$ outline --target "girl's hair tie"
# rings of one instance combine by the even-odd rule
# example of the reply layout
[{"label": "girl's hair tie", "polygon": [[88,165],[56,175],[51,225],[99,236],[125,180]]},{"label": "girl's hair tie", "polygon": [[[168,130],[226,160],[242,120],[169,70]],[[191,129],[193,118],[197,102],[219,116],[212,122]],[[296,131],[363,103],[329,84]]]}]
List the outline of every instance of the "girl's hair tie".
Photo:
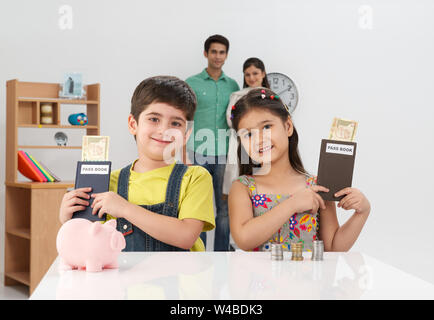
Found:
[{"label": "girl's hair tie", "polygon": [[234,116],[233,113],[233,112],[235,109],[236,108],[235,105],[232,105],[231,109],[231,113],[230,118],[232,120]]}]

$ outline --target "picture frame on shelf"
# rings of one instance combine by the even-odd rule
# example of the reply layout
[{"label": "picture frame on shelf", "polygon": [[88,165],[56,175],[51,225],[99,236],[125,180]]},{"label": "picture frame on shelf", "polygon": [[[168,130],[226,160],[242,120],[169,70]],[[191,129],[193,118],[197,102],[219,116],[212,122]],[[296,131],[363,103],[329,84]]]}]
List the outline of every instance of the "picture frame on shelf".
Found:
[{"label": "picture frame on shelf", "polygon": [[59,95],[60,98],[73,99],[85,99],[86,93],[83,87],[82,78],[82,73],[66,73],[64,76],[64,80],[62,84],[60,84],[60,88]]}]

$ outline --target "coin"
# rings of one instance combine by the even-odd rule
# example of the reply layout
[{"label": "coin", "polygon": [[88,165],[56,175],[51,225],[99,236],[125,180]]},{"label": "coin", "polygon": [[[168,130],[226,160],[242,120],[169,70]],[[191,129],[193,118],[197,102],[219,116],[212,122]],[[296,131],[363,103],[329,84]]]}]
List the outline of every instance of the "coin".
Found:
[{"label": "coin", "polygon": [[272,243],[271,246],[271,259],[274,260],[283,260],[283,248],[281,243]]},{"label": "coin", "polygon": [[314,261],[319,261],[323,260],[324,245],[322,240],[315,240],[314,242],[313,240],[312,255],[311,260]]}]

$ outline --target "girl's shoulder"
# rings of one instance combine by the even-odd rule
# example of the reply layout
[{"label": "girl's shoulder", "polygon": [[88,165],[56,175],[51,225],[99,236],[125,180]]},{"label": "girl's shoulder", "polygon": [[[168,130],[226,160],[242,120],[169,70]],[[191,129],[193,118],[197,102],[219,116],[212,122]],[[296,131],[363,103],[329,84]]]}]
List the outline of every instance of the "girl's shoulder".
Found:
[{"label": "girl's shoulder", "polygon": [[254,177],[252,176],[247,175],[243,175],[241,176],[240,176],[236,179],[239,181],[243,184],[247,186],[251,185],[255,183]]},{"label": "girl's shoulder", "polygon": [[[255,184],[255,180],[253,176],[243,175],[241,176],[240,176],[236,179],[239,181],[243,184],[249,187],[250,186],[254,186]],[[310,186],[317,185],[317,176],[308,173],[304,173],[305,180],[307,185]]]},{"label": "girl's shoulder", "polygon": [[237,178],[236,181],[238,181],[244,185],[249,189],[249,193],[252,194],[253,194],[256,188],[254,177],[247,175],[242,175]]},{"label": "girl's shoulder", "polygon": [[306,180],[306,185],[308,186],[312,186],[317,185],[317,176],[313,175],[309,173],[305,173],[304,175]]}]

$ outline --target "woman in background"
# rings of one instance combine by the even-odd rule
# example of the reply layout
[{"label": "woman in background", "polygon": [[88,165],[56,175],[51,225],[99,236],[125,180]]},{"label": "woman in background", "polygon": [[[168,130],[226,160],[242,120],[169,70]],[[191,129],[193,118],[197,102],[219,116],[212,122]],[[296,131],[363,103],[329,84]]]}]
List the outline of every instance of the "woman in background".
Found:
[{"label": "woman in background", "polygon": [[[251,90],[259,87],[270,88],[265,69],[264,63],[259,59],[255,57],[251,57],[244,62],[243,67],[244,80],[243,81],[243,89],[232,93],[229,102],[226,113],[227,122],[230,129],[232,128],[231,114],[232,106],[234,106],[237,101]],[[239,167],[238,169],[237,150],[237,138],[236,133],[232,130],[229,141],[229,146],[223,184],[223,196],[228,196],[232,182],[238,177]]]}]

